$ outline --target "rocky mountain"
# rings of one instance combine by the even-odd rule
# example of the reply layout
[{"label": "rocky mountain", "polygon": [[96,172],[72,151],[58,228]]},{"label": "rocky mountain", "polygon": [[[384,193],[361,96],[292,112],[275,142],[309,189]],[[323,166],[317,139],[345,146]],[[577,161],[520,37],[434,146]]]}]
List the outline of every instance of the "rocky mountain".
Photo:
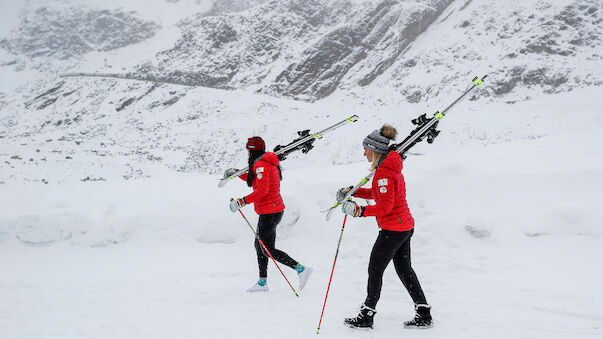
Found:
[{"label": "rocky mountain", "polygon": [[[488,86],[471,97],[497,104],[529,103],[530,98],[567,93],[579,89],[600,88],[603,80],[602,21],[603,4],[597,0],[529,0],[511,3],[480,0],[231,0],[227,1],[175,0],[132,1],[125,5],[115,0],[100,4],[90,0],[55,2],[27,1],[16,15],[19,19],[11,29],[0,32],[0,174],[4,181],[49,177],[74,177],[79,180],[114,177],[131,178],[148,174],[152,166],[181,171],[220,172],[226,160],[235,165],[241,142],[247,135],[269,133],[272,145],[290,140],[298,129],[319,128],[357,112],[378,120],[394,117],[404,107],[407,121],[418,110],[444,103],[475,75],[489,74]],[[326,140],[323,145],[339,150],[328,161],[342,164],[355,159],[342,142]],[[510,121],[507,128],[518,127],[511,133],[526,139],[536,134]],[[58,75],[78,72],[110,78],[62,77]],[[500,131],[478,140],[498,140],[509,131]],[[483,131],[471,134],[483,134],[487,124],[472,127]],[[42,176],[40,168],[47,168],[52,174]],[[153,80],[147,83],[119,78]]]},{"label": "rocky mountain", "polygon": [[238,88],[250,89],[275,95],[281,95],[312,100],[323,98],[334,92],[353,68],[358,77],[357,85],[366,86],[391,66],[409,44],[413,42],[450,4],[452,0],[414,1],[365,1],[359,2],[343,1],[271,1],[247,11],[234,14],[208,17],[203,14],[182,22],[183,36],[172,49],[158,53],[154,59],[140,66],[128,75],[134,77],[145,77],[200,86],[229,89]]},{"label": "rocky mountain", "polygon": [[[152,59],[137,67],[129,76],[174,81],[199,86],[228,89],[239,88],[309,100],[324,98],[339,88],[368,86],[376,80],[401,88],[407,99],[416,102],[429,95],[426,88],[419,90],[403,81],[409,74],[443,65],[449,69],[462,64],[467,69],[486,68],[497,75],[496,86],[490,95],[501,96],[510,92],[515,86],[540,87],[546,92],[568,91],[572,88],[601,84],[601,74],[594,69],[584,70],[576,64],[593,64],[601,60],[601,2],[589,0],[545,2],[529,1],[510,10],[507,5],[484,2],[440,0],[420,1],[295,1],[271,1],[246,11],[216,16],[198,15],[181,23],[183,35],[172,49],[160,52]],[[411,57],[414,51],[408,47],[428,30],[444,30],[449,39],[431,38],[433,48],[419,57]],[[447,84],[446,78],[432,82],[429,87],[431,91]],[[559,67],[563,62],[559,59],[580,61],[566,67]],[[463,74],[446,72],[446,77],[451,79]]]}]

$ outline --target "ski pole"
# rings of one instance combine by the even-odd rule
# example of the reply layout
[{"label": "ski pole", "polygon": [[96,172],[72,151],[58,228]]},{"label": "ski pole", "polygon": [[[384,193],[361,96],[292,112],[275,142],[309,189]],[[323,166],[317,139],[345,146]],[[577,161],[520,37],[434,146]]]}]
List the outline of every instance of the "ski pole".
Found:
[{"label": "ski pole", "polygon": [[338,254],[342,240],[343,233],[345,226],[345,225],[347,218],[347,213],[344,217],[343,225],[342,226],[338,243],[337,248],[335,255],[328,285],[324,301],[320,318],[317,330],[317,332],[315,333],[319,334],[320,332],[321,323],[323,318],[325,308],[331,283]]},{"label": "ski pole", "polygon": [[269,251],[263,242],[260,238],[255,230],[248,220],[242,212],[240,209],[239,211],[243,218],[251,229],[257,239],[263,248],[272,260],[284,278],[291,288],[294,294],[298,297],[300,296],[298,294],[291,284]]}]

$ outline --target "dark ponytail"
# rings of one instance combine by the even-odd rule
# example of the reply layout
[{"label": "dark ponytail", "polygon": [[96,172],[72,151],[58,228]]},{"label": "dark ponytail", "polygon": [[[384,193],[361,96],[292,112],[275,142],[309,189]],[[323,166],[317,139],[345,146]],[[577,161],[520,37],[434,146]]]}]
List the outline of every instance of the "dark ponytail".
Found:
[{"label": "dark ponytail", "polygon": [[248,172],[247,183],[248,187],[252,187],[253,180],[255,179],[256,174],[253,170],[253,167],[255,163],[259,158],[265,154],[265,151],[261,150],[262,151],[254,150],[249,150],[248,167],[249,168]]},{"label": "dark ponytail", "polygon": [[[253,180],[255,179],[256,174],[253,170],[253,167],[255,163],[259,158],[265,154],[264,150],[259,151],[257,150],[249,150],[248,167],[249,168],[248,172],[247,183],[248,187],[252,187]],[[280,165],[277,166],[278,169],[279,175],[280,180],[282,180],[282,173]]]}]

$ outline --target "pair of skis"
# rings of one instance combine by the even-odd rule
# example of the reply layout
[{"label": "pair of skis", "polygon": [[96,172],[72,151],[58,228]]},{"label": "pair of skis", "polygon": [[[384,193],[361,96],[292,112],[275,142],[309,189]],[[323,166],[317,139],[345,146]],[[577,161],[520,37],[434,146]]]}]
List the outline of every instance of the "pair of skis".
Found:
[{"label": "pair of skis", "polygon": [[[310,134],[309,130],[299,131],[298,133],[299,137],[292,142],[284,146],[276,146],[274,151],[281,161],[285,159],[287,155],[294,151],[299,150],[306,154],[313,146],[313,142],[317,139],[321,139],[326,134],[348,123],[355,122],[359,119],[357,115],[353,115],[341,121],[318,132]],[[247,167],[239,170],[228,177],[220,180],[218,187],[223,187],[231,180],[240,176],[248,172],[249,168]]]},{"label": "pair of skis", "polygon": [[[452,103],[441,112],[437,111],[431,118],[427,118],[425,113],[417,118],[412,120],[413,124],[417,125],[416,129],[412,131],[410,135],[399,144],[394,146],[396,151],[405,159],[405,153],[417,143],[421,141],[426,137],[429,144],[431,144],[440,132],[436,130],[439,121],[445,117],[449,110],[469,94],[473,90],[482,84],[487,75],[482,78],[476,77],[472,80],[473,85],[469,88]],[[326,220],[329,221],[333,211],[345,201],[351,198],[358,189],[369,181],[375,174],[376,170],[372,170],[368,175],[361,179],[359,183],[354,186],[343,198],[339,200],[331,207],[323,212],[327,212]]]}]

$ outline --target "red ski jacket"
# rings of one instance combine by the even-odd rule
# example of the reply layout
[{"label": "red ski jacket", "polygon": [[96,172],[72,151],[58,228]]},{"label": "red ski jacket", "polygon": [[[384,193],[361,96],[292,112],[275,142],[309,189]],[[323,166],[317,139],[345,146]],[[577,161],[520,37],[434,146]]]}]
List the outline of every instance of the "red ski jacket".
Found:
[{"label": "red ski jacket", "polygon": [[[277,166],[280,162],[276,154],[271,152],[266,152],[263,156],[258,159],[253,166],[253,170],[256,175],[252,183],[253,192],[244,198],[247,204],[254,203],[254,208],[257,214],[270,214],[283,211],[285,208],[280,192],[280,181],[279,172]],[[248,174],[246,173],[239,177],[246,182]]]},{"label": "red ski jacket", "polygon": [[407,205],[405,183],[404,178],[401,172],[403,166],[401,157],[396,151],[391,151],[378,167],[372,181],[372,185],[371,189],[360,188],[355,192],[354,196],[359,198],[375,200],[376,204],[366,207],[364,214],[365,217],[372,216],[376,216],[378,225],[381,229],[393,231],[407,231],[414,228],[414,220]]}]

